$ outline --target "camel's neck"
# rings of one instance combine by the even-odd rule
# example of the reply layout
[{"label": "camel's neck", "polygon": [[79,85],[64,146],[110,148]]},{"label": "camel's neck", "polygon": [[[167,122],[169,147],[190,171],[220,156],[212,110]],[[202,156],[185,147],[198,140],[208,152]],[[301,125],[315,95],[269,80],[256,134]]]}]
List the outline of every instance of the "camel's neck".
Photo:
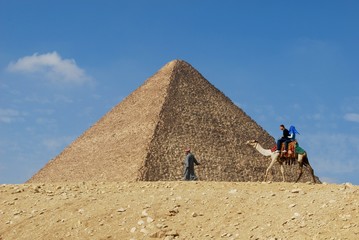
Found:
[{"label": "camel's neck", "polygon": [[255,147],[256,150],[260,153],[265,156],[270,156],[272,153],[273,152],[269,149],[264,149],[258,142]]}]

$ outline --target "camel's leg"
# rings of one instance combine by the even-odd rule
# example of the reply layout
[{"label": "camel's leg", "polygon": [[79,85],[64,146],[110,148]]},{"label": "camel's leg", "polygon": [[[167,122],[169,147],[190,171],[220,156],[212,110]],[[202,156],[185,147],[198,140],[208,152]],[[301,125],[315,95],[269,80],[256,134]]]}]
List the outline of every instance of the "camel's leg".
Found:
[{"label": "camel's leg", "polygon": [[307,166],[310,173],[312,177],[312,179],[314,184],[316,183],[315,174],[314,176],[314,171],[309,162],[309,160],[307,154],[305,154],[304,159],[305,157],[308,164]]},{"label": "camel's leg", "polygon": [[299,174],[296,182],[298,182],[301,177],[302,177],[303,173],[303,160],[305,156],[305,154],[298,154],[298,159],[299,171],[298,169]]},{"label": "camel's leg", "polygon": [[306,154],[305,157],[307,161],[308,165],[307,166],[310,173],[312,177],[314,185],[316,182],[314,172],[314,171],[309,162],[309,160]]},{"label": "camel's leg", "polygon": [[314,171],[310,164],[308,162],[308,170],[310,171],[313,181],[314,185],[316,182],[314,174]]},{"label": "camel's leg", "polygon": [[[298,182],[301,177],[303,173],[303,159],[308,157],[307,156],[306,154],[300,154],[298,155],[299,171],[299,175],[296,182]],[[312,177],[313,183],[317,183],[316,182],[314,174],[314,171],[310,164],[308,159],[306,159],[308,163],[308,169]]]},{"label": "camel's leg", "polygon": [[303,173],[303,164],[301,163],[299,163],[299,171],[298,169],[299,174],[297,179],[296,182],[297,183],[300,179]]},{"label": "camel's leg", "polygon": [[265,183],[267,181],[267,177],[270,170],[274,164],[276,162],[279,155],[280,154],[272,154],[271,157],[272,160],[270,164],[266,170],[265,176],[264,179]]},{"label": "camel's leg", "polygon": [[282,179],[284,183],[285,181],[284,168],[283,164],[279,164],[281,165],[280,168],[282,176]]},{"label": "camel's leg", "polygon": [[303,173],[303,156],[305,155],[299,154],[298,155],[298,163],[299,167],[298,171],[299,173],[298,177],[296,181],[297,182],[299,181]]}]

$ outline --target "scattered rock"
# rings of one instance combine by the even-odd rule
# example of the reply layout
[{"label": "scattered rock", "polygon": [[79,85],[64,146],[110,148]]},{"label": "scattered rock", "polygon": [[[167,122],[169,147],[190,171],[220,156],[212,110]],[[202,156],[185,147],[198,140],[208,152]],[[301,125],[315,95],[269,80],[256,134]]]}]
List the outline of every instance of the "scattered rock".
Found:
[{"label": "scattered rock", "polygon": [[167,234],[163,231],[158,231],[156,232],[155,232],[149,235],[150,238],[162,238],[166,236],[165,234]]},{"label": "scattered rock", "polygon": [[179,214],[179,205],[177,205],[171,210],[169,210],[169,216],[175,216],[178,212]]},{"label": "scattered rock", "polygon": [[118,210],[116,211],[121,213],[126,211],[126,209],[124,208],[123,208],[116,209]]},{"label": "scattered rock", "polygon": [[227,193],[233,194],[237,193],[237,189],[232,189]]},{"label": "scattered rock", "polygon": [[296,214],[295,212],[291,219],[294,220],[298,218],[299,216],[300,218],[300,214],[296,212]]},{"label": "scattered rock", "polygon": [[298,193],[303,190],[300,189],[293,189],[292,188],[291,193]]},{"label": "scattered rock", "polygon": [[167,232],[166,231],[165,236],[173,236],[174,237],[179,236],[178,232],[175,230],[171,230]]},{"label": "scattered rock", "polygon": [[151,223],[155,220],[153,218],[149,217],[147,217],[147,223]]},{"label": "scattered rock", "polygon": [[160,229],[161,229],[169,227],[165,224],[163,223],[160,223],[156,224],[156,227]]},{"label": "scattered rock", "polygon": [[294,203],[292,204],[291,204],[287,207],[292,208],[296,206],[296,204]]},{"label": "scattered rock", "polygon": [[147,217],[148,215],[147,210],[146,209],[142,211],[142,217]]},{"label": "scattered rock", "polygon": [[147,229],[143,228],[139,231],[142,233],[146,235],[149,233]]}]

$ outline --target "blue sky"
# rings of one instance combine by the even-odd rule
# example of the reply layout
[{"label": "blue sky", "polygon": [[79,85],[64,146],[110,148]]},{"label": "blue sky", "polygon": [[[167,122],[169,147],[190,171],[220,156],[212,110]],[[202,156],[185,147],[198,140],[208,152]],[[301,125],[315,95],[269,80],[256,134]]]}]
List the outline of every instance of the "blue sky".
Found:
[{"label": "blue sky", "polygon": [[302,147],[306,149],[317,175],[325,182],[359,184],[359,60],[359,1],[336,1],[327,0],[309,1],[260,0],[244,1],[158,1],[90,1],[0,0],[0,183],[23,183],[65,148],[69,144],[170,60],[179,59],[187,61],[275,138],[280,136],[279,124],[295,125],[301,134],[297,137]]}]

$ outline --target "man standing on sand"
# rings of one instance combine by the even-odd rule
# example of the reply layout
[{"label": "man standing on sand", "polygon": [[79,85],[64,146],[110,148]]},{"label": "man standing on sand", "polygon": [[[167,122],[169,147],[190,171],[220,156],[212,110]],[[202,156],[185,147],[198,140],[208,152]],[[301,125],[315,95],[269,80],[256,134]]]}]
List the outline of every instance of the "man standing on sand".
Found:
[{"label": "man standing on sand", "polygon": [[189,148],[188,147],[185,151],[186,155],[184,163],[185,167],[184,168],[184,180],[190,181],[194,181],[197,180],[197,176],[195,175],[194,166],[195,165],[199,165],[199,163],[196,159],[192,153],[191,153]]}]

